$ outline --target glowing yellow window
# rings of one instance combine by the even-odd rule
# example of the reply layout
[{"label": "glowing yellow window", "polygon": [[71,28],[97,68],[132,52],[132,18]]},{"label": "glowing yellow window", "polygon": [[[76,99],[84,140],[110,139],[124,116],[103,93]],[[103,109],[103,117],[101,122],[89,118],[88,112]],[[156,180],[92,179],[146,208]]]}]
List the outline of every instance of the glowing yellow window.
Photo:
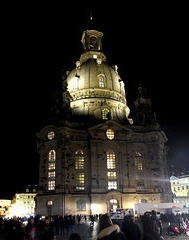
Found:
[{"label": "glowing yellow window", "polygon": [[99,81],[99,87],[102,87],[103,89],[104,85],[104,76],[103,75],[99,75],[98,77]]},{"label": "glowing yellow window", "polygon": [[102,108],[102,119],[105,120],[109,120],[110,118],[110,110],[108,108],[104,108],[103,110]]},{"label": "glowing yellow window", "polygon": [[78,150],[77,152],[76,150],[75,164],[75,169],[81,169],[79,170],[84,169],[84,154],[82,150]]},{"label": "glowing yellow window", "polygon": [[115,169],[116,165],[115,164],[115,153],[112,151],[113,152],[109,151],[111,152],[107,152],[107,169]]},{"label": "glowing yellow window", "polygon": [[106,134],[107,138],[111,140],[114,138],[114,131],[111,129],[107,129]]},{"label": "glowing yellow window", "polygon": [[55,190],[55,181],[54,180],[52,181],[48,181],[48,190]]},{"label": "glowing yellow window", "polygon": [[115,180],[116,178],[116,172],[107,172],[108,179],[111,180]]},{"label": "glowing yellow window", "polygon": [[80,190],[84,190],[84,173],[78,173],[76,176],[76,189]]},{"label": "glowing yellow window", "polygon": [[56,158],[56,154],[55,150],[51,150],[49,153],[49,161],[53,162],[53,160],[54,162]]}]

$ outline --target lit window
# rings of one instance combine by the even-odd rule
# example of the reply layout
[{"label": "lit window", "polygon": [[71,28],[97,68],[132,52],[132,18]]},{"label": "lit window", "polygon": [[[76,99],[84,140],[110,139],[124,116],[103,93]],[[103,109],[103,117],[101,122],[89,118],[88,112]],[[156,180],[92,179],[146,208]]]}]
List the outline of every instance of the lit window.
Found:
[{"label": "lit window", "polygon": [[51,132],[48,133],[48,139],[51,140],[54,138],[55,134],[52,130]]},{"label": "lit window", "polygon": [[51,150],[49,153],[49,163],[51,160],[51,162],[55,161],[56,157],[56,153],[55,150]]},{"label": "lit window", "polygon": [[98,77],[99,81],[99,87],[104,87],[104,76],[103,75],[99,75]]},{"label": "lit window", "polygon": [[106,131],[106,135],[108,139],[112,140],[114,137],[114,131],[111,129],[109,129]]},{"label": "lit window", "polygon": [[47,201],[47,205],[49,206],[53,204],[53,202],[51,201]]},{"label": "lit window", "polygon": [[54,170],[55,168],[55,162],[49,162],[49,170]]},{"label": "lit window", "polygon": [[75,91],[78,87],[78,77],[76,75],[73,79],[73,91]]},{"label": "lit window", "polygon": [[145,199],[139,199],[139,203],[147,203],[147,200]]},{"label": "lit window", "polygon": [[48,181],[48,190],[55,190],[55,180],[51,180],[53,181]]},{"label": "lit window", "polygon": [[54,190],[55,188],[55,166],[56,154],[55,150],[51,150],[49,153],[49,157],[48,168],[49,172],[48,170],[48,190],[51,191],[49,190]]},{"label": "lit window", "polygon": [[84,190],[84,173],[80,173],[76,174],[76,189],[79,190]]},{"label": "lit window", "polygon": [[108,179],[111,180],[115,180],[116,178],[116,172],[107,172]]},{"label": "lit window", "polygon": [[142,169],[143,171],[142,155],[140,152],[136,152],[135,158],[134,159],[136,174],[136,185],[139,187],[144,187],[144,175]]},{"label": "lit window", "polygon": [[142,159],[135,159],[135,167],[138,171],[142,171],[143,170],[142,165]]},{"label": "lit window", "polygon": [[110,203],[115,204],[117,204],[117,200],[116,199],[112,199],[111,198]]},{"label": "lit window", "polygon": [[48,172],[48,178],[55,179],[55,171],[51,171],[53,172]]},{"label": "lit window", "polygon": [[117,181],[108,181],[108,189],[117,189]]},{"label": "lit window", "polygon": [[80,150],[76,151],[75,168],[76,169],[81,169],[79,170],[84,169],[84,154],[82,150]]},{"label": "lit window", "polygon": [[135,166],[136,170],[141,171],[143,170],[142,159],[142,154],[140,152],[136,152],[135,161]]},{"label": "lit window", "polygon": [[109,120],[111,115],[110,110],[106,108],[102,109],[102,119],[105,120]]},{"label": "lit window", "polygon": [[116,167],[115,162],[115,153],[112,151],[108,152],[107,153],[107,169],[115,169],[115,165]]}]

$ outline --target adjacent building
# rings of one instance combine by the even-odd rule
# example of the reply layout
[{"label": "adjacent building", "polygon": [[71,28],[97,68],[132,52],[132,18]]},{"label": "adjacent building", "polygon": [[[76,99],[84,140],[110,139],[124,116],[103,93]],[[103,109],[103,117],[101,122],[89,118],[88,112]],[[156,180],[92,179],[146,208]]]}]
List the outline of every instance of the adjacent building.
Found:
[{"label": "adjacent building", "polygon": [[9,209],[11,205],[11,200],[4,199],[0,199],[0,217],[4,217],[8,215],[9,213]]},{"label": "adjacent building", "polygon": [[88,30],[83,32],[81,41],[83,45],[83,52],[74,69],[62,78],[62,85],[54,102],[56,103],[52,109],[52,117],[37,135],[40,161],[39,172],[39,188],[37,198],[37,213],[43,215],[88,214],[94,214],[111,212],[118,208],[133,208],[134,203],[156,203],[171,202],[172,200],[166,161],[167,151],[166,143],[168,139],[156,121],[156,117],[152,110],[150,98],[147,96],[141,83],[139,85],[135,103],[135,110],[133,119],[129,118],[130,110],[127,104],[125,88],[125,83],[119,75],[117,65],[112,67],[106,63],[106,57],[102,51],[102,41],[103,33],[95,30]]},{"label": "adjacent building", "polygon": [[12,217],[15,215],[16,216],[23,217],[28,216],[26,217],[34,216],[35,214],[36,203],[35,198],[37,194],[37,191],[35,187],[33,188],[27,187],[24,193],[22,190],[20,193],[16,193],[14,197],[13,198],[11,206],[9,209],[9,216]]},{"label": "adjacent building", "polygon": [[175,176],[171,176],[170,181],[171,185],[171,189],[174,197],[173,196],[173,201],[176,203],[181,203],[187,207],[189,207],[189,175],[185,175],[176,177]]}]

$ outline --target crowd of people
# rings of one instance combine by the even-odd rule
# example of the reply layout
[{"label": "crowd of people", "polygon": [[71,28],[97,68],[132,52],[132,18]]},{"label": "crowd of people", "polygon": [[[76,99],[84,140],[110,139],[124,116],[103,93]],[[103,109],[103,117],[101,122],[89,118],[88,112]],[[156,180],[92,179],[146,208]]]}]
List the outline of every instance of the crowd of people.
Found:
[{"label": "crowd of people", "polygon": [[86,222],[88,218],[90,222],[90,226],[93,227],[95,221],[99,222],[98,223],[98,230],[97,235],[94,239],[99,240],[159,240],[163,239],[162,234],[163,229],[161,220],[169,222],[178,222],[181,218],[185,220],[186,223],[189,223],[189,214],[181,215],[167,214],[163,215],[159,218],[154,210],[153,212],[147,212],[143,215],[137,218],[137,224],[132,216],[125,216],[123,222],[114,222],[108,214],[98,215],[85,216],[77,215],[78,216],[66,215],[65,217],[59,216],[41,218],[37,216],[33,218],[28,219],[27,224],[21,219],[14,218],[9,220],[4,220],[0,219],[0,239],[2,235],[4,240],[10,240],[16,239],[21,240],[35,240],[33,239],[42,240],[54,240],[57,235],[65,236],[69,237],[69,240],[82,240],[81,236],[75,232],[75,226],[80,224],[81,218]]}]

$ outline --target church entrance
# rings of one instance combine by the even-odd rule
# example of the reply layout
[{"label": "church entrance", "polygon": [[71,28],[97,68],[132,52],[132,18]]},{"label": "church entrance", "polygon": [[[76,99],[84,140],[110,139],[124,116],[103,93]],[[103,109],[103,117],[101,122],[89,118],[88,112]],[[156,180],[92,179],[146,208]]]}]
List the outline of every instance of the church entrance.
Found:
[{"label": "church entrance", "polygon": [[110,210],[109,208],[110,212],[116,212],[116,209],[119,208],[119,204],[118,200],[114,199],[111,199],[109,203],[111,204],[109,204],[110,208]]}]

